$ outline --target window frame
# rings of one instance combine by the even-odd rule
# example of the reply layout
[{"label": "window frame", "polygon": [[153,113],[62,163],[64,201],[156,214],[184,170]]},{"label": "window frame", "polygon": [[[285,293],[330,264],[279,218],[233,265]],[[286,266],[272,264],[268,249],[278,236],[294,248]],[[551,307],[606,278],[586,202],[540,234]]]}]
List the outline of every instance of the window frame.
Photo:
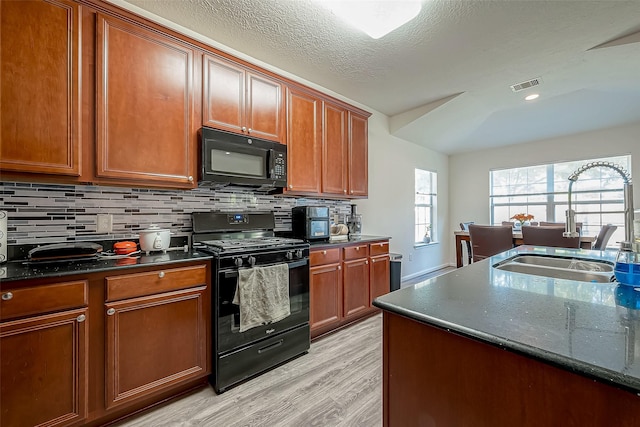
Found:
[{"label": "window frame", "polygon": [[[437,221],[437,175],[437,171],[420,168],[414,168],[414,247],[417,247],[438,244]],[[429,192],[425,193],[418,192],[418,173],[426,173],[429,177]],[[429,210],[430,223],[425,223],[419,222],[418,209],[425,209]],[[418,236],[423,235],[424,226],[429,227],[430,242],[425,242],[423,238],[418,241]],[[420,196],[427,196],[430,201],[427,203],[417,201]]]}]

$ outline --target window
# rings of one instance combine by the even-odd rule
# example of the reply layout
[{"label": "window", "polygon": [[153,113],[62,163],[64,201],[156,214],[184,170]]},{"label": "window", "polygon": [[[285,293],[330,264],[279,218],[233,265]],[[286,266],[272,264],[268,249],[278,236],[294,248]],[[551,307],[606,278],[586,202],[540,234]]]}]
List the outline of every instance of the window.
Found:
[{"label": "window", "polygon": [[[503,221],[507,221],[516,213],[528,213],[534,215],[534,221],[565,222],[565,212],[567,208],[568,197],[569,175],[580,167],[591,161],[608,161],[616,164],[629,171],[631,164],[631,155],[577,161],[493,171],[490,172],[490,198],[491,220],[493,224],[499,224]],[[576,222],[583,223],[582,234],[596,236],[602,225],[609,224],[617,225],[618,229],[609,241],[609,245],[613,246],[616,242],[624,240],[624,207],[623,180],[618,173],[611,169],[599,167],[585,171],[572,186],[572,207],[576,212]]]},{"label": "window", "polygon": [[436,223],[437,173],[419,169],[415,169],[415,235],[414,239],[415,243],[425,244],[434,242],[437,235],[435,227]]}]

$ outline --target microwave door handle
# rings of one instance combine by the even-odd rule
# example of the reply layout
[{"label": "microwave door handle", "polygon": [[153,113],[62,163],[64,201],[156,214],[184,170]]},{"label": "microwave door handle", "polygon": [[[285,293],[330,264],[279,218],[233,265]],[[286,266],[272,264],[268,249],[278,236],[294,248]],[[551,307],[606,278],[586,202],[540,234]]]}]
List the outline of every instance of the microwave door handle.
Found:
[{"label": "microwave door handle", "polygon": [[275,174],[275,155],[274,148],[273,150],[272,148],[268,150],[268,154],[269,158],[268,161],[269,167],[269,171],[268,178],[271,179]]}]

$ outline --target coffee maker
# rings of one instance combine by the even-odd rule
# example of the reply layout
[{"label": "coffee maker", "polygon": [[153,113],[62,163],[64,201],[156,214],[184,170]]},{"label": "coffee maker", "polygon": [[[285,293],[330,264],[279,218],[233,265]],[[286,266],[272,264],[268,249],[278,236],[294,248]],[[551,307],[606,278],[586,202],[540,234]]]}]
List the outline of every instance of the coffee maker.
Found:
[{"label": "coffee maker", "polygon": [[357,205],[353,204],[351,206],[351,213],[347,217],[347,224],[349,231],[350,236],[360,236],[362,229],[362,215],[357,213]]}]

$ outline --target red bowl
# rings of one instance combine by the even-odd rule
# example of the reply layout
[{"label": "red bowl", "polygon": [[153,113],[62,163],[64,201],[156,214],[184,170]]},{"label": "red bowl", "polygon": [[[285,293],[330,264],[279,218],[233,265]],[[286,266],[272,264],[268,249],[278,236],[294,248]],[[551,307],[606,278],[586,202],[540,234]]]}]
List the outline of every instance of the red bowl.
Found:
[{"label": "red bowl", "polygon": [[118,242],[113,245],[114,252],[118,255],[124,255],[129,254],[136,251],[137,249],[137,245],[135,242],[129,241],[126,241],[122,242]]}]

